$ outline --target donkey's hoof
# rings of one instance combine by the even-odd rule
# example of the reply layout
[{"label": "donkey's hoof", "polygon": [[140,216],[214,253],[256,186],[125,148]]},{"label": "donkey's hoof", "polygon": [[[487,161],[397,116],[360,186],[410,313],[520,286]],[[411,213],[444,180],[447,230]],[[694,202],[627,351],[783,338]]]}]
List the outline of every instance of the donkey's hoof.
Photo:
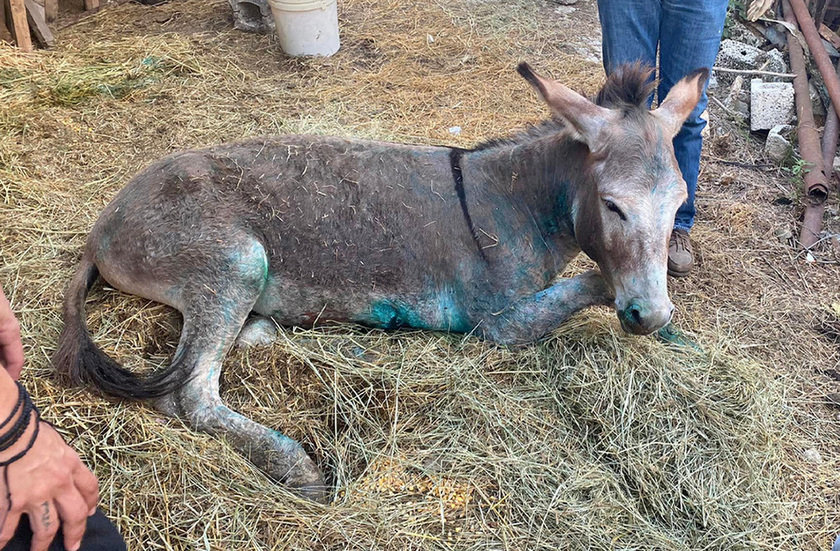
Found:
[{"label": "donkey's hoof", "polygon": [[301,461],[293,470],[288,473],[285,482],[295,493],[305,498],[318,503],[325,504],[328,502],[329,492],[322,473],[310,458],[307,456],[305,461]]},{"label": "donkey's hoof", "polygon": [[293,489],[294,492],[304,498],[319,504],[325,505],[329,503],[329,494],[327,486],[326,486],[323,481],[319,484],[315,484],[307,486],[299,487]]},{"label": "donkey's hoof", "polygon": [[254,317],[246,323],[240,332],[236,342],[237,347],[267,346],[273,343],[277,335],[277,330],[273,321],[264,317]]}]

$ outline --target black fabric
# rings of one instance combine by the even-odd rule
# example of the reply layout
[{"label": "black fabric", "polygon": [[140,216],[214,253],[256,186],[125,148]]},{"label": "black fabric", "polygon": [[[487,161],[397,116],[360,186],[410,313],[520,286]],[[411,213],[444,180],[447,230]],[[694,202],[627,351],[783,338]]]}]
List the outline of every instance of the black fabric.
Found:
[{"label": "black fabric", "polygon": [[[126,545],[116,528],[101,511],[97,510],[95,514],[87,519],[86,531],[79,551],[126,551]],[[28,517],[23,515],[13,538],[1,551],[30,551],[32,534]],[[63,536],[60,528],[48,551],[66,551],[63,542]]]}]

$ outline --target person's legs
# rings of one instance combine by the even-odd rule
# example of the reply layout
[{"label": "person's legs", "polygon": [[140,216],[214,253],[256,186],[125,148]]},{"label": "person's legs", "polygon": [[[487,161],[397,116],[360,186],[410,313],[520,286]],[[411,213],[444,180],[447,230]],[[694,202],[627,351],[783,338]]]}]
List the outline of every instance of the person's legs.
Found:
[{"label": "person's legs", "polygon": [[[85,534],[79,551],[126,551],[126,545],[115,527],[99,509],[95,514],[88,518]],[[1,551],[30,551],[32,535],[28,518],[25,514],[21,519],[15,534]],[[59,529],[58,533],[47,551],[65,551],[61,529]]]},{"label": "person's legs", "polygon": [[[703,67],[711,69],[717,56],[729,0],[663,0],[662,5],[663,11],[660,30],[660,80],[657,97],[664,98],[672,86],[691,71]],[[688,200],[678,209],[674,228],[689,231],[694,223],[695,209],[694,205],[702,143],[701,133],[707,122],[701,116],[708,102],[705,87],[700,101],[688,118],[674,140],[675,155],[688,188]]]},{"label": "person's legs", "polygon": [[609,75],[620,65],[638,61],[652,68],[656,68],[656,55],[659,38],[661,15],[661,0],[598,0],[599,19],[601,23],[603,60],[605,71]]}]

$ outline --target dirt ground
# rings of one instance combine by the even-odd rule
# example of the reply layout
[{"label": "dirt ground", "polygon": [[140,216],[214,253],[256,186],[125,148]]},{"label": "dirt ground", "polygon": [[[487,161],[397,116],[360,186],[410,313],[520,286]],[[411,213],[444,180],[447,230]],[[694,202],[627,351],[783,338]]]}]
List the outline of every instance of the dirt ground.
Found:
[{"label": "dirt ground", "polygon": [[[729,363],[755,366],[753,373],[773,387],[772,426],[785,427],[778,439],[757,429],[756,435],[781,458],[775,482],[795,528],[762,529],[761,536],[788,535],[797,547],[730,535],[704,540],[701,522],[689,538],[656,516],[667,530],[595,535],[584,530],[564,540],[541,535],[547,520],[512,521],[497,478],[502,462],[467,484],[456,476],[416,479],[405,475],[402,451],[379,463],[335,434],[354,435],[363,428],[335,428],[328,443],[322,426],[331,404],[343,403],[334,395],[324,403],[325,387],[338,394],[340,371],[322,367],[360,361],[344,349],[360,343],[386,366],[423,365],[424,358],[488,369],[483,374],[511,392],[542,382],[542,368],[509,376],[507,366],[541,358],[536,352],[513,353],[482,344],[429,335],[384,336],[356,330],[286,333],[288,340],[267,352],[237,352],[227,365],[225,399],[270,425],[284,426],[335,473],[330,480],[340,489],[330,510],[295,501],[218,442],[135,404],[115,402],[61,384],[48,363],[59,331],[61,294],[97,213],[136,171],[169,152],[264,134],[309,132],[467,147],[491,137],[507,135],[546,116],[544,110],[512,68],[523,59],[584,93],[594,93],[602,80],[596,2],[581,0],[571,8],[540,0],[427,2],[356,0],[339,2],[343,49],[331,59],[291,59],[282,55],[274,38],[233,31],[229,5],[223,0],[177,0],[153,7],[130,3],[110,6],[57,32],[56,50],[23,56],[6,47],[0,53],[0,254],[0,281],[22,321],[28,363],[26,381],[48,417],[60,425],[101,479],[104,509],[115,519],[133,549],[527,549],[550,549],[561,543],[571,549],[828,549],[840,528],[840,409],[826,398],[840,389],[840,252],[831,236],[840,235],[840,201],[833,191],[825,215],[826,238],[808,255],[796,246],[801,216],[801,182],[794,162],[780,168],[763,157],[761,140],[710,105],[710,135],[704,148],[693,237],[700,263],[690,277],[670,281],[678,327]],[[98,287],[89,301],[89,320],[97,343],[131,367],[167,362],[178,338],[179,317],[166,308]],[[451,497],[487,495],[471,515],[484,515],[474,533],[462,518],[436,536],[414,517],[439,515],[441,528],[450,509],[413,509],[410,528],[388,530],[404,518],[372,500],[393,500],[395,512],[416,502],[378,493],[391,482]],[[395,413],[376,385],[392,384],[387,375],[370,370],[353,383],[347,403],[376,404],[367,418],[336,410],[326,420],[337,427],[345,414],[371,431],[386,430]],[[594,331],[605,350],[663,353],[651,343],[634,344],[622,337],[607,312],[578,317],[568,331],[582,342]],[[470,370],[418,380],[406,407],[419,417],[427,414],[426,401]],[[500,424],[529,413],[497,406]],[[337,465],[340,447],[349,456],[366,456],[358,465]],[[59,23],[77,20],[79,7],[69,4]],[[605,400],[598,394],[576,411],[579,416]],[[563,514],[578,515],[573,508],[549,521],[563,527]],[[364,355],[364,370],[378,362]],[[590,503],[601,493],[586,489]],[[675,361],[657,355],[650,363]],[[538,350],[555,352],[551,342]],[[591,357],[584,349],[576,362]],[[560,413],[551,423],[567,422]],[[358,521],[363,510],[372,520]]]}]

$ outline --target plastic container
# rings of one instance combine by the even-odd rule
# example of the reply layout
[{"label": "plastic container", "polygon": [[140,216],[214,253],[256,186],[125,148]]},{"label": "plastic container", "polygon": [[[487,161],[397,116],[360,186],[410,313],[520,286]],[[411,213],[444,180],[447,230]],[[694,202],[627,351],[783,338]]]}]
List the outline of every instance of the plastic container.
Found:
[{"label": "plastic container", "polygon": [[285,53],[294,56],[329,56],[338,51],[340,45],[338,28],[337,7],[337,0],[268,0],[275,23],[276,31],[281,47]]}]

